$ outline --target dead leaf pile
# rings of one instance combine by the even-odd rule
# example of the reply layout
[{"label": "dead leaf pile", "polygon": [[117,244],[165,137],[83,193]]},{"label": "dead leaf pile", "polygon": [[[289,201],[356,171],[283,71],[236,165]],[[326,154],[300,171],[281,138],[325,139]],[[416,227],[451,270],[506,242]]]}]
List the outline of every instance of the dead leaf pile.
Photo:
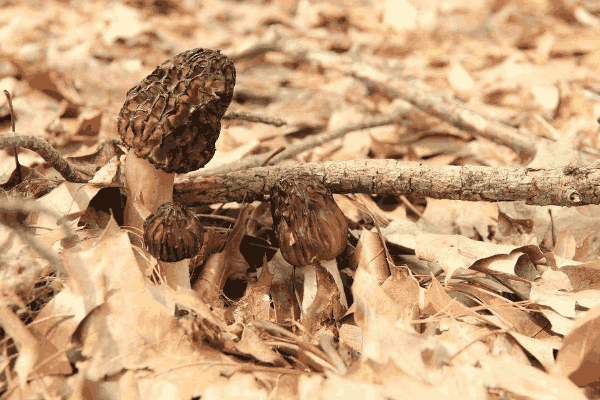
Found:
[{"label": "dead leaf pile", "polygon": [[[11,96],[0,98],[0,395],[1,399],[226,399],[230,398],[353,399],[583,399],[600,398],[600,328],[600,196],[600,142],[600,7],[594,0],[479,0],[475,1],[385,0],[223,0],[204,2],[182,0],[9,2],[0,2],[0,86]],[[216,153],[206,168],[176,177],[173,198],[195,210],[204,226],[203,248],[190,262],[191,289],[165,286],[159,264],[140,244],[140,233],[123,225],[123,210],[127,201],[123,173],[125,147],[117,138],[117,115],[128,89],[171,55],[197,47],[219,49],[236,63],[237,77],[233,102],[225,115]],[[348,224],[348,244],[337,258],[295,268],[282,256],[269,205],[271,188],[283,176],[318,181],[332,193]]]}]

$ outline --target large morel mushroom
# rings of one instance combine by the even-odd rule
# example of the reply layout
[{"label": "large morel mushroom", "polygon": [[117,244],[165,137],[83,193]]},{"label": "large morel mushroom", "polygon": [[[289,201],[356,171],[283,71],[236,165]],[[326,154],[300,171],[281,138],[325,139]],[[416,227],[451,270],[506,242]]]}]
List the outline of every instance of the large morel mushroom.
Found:
[{"label": "large morel mushroom", "polygon": [[198,48],[180,53],[162,63],[149,75],[127,92],[126,99],[118,117],[118,131],[125,144],[130,148],[125,164],[125,176],[129,193],[125,213],[125,224],[141,229],[143,220],[133,205],[140,201],[151,212],[155,211],[158,205],[172,200],[174,173],[186,173],[203,167],[214,155],[216,142],[221,131],[221,120],[232,100],[236,76],[235,68],[232,61],[218,50]]},{"label": "large morel mushroom", "polygon": [[274,184],[271,193],[271,209],[274,221],[274,226],[279,242],[282,254],[286,261],[295,266],[302,267],[313,264],[317,261],[332,260],[345,250],[347,243],[348,230],[346,218],[325,186],[318,182],[312,182],[300,177],[291,177]]}]

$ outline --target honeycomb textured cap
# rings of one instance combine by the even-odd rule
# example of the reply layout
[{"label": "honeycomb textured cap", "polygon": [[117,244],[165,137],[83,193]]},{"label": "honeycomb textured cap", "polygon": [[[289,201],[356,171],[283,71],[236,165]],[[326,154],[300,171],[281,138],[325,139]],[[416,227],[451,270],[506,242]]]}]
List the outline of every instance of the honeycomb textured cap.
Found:
[{"label": "honeycomb textured cap", "polygon": [[280,181],[274,185],[271,191],[271,208],[275,229],[283,256],[290,264],[300,267],[311,264],[317,261],[331,260],[343,252],[347,245],[348,235],[347,222],[343,213],[339,208],[332,195],[323,184],[304,177],[293,176]]},{"label": "honeycomb textured cap", "polygon": [[173,202],[168,202],[161,205],[156,212],[147,217],[144,223],[144,243],[150,254],[161,261],[170,262],[175,262],[194,257],[199,251],[203,243],[203,227],[197,215],[185,205]]},{"label": "honeycomb textured cap", "polygon": [[186,173],[203,167],[215,154],[215,144],[221,131],[221,120],[232,100],[236,76],[236,72],[233,62],[218,50],[197,48],[180,53],[166,60],[138,84],[128,91],[118,119],[118,131],[122,139],[134,152],[136,156],[147,160],[158,168],[170,173]]}]

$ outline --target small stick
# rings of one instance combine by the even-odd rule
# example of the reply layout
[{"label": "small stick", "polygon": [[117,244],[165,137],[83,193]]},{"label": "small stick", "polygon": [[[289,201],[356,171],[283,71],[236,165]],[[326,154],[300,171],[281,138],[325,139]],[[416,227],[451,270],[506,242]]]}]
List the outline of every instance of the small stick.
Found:
[{"label": "small stick", "polygon": [[[7,99],[11,120],[11,129],[14,134],[15,131],[15,121],[14,112],[11,95],[10,95],[9,91],[5,90],[4,89],[4,93]],[[18,147],[14,145],[14,154],[16,171],[15,171],[18,175],[18,181],[20,182],[22,179],[22,171],[21,166],[18,159]]]},{"label": "small stick", "polygon": [[363,130],[385,125],[393,124],[399,121],[403,116],[403,109],[388,115],[381,116],[362,122],[348,125],[341,128],[325,132],[322,134],[311,136],[289,146],[283,151],[274,157],[269,161],[269,165],[274,165],[278,164],[284,160],[289,159],[303,152],[332,141],[342,137],[349,133],[354,131]]},{"label": "small stick", "polygon": [[273,118],[244,112],[234,111],[229,111],[224,115],[222,119],[231,120],[235,119],[239,120],[243,120],[271,125],[278,127],[280,127],[287,124],[287,122],[281,119]]},{"label": "small stick", "polygon": [[[78,183],[85,183],[90,180],[76,168],[76,163],[71,162],[64,158],[54,146],[46,140],[32,135],[22,134],[16,131],[15,134],[10,134],[0,135],[0,149],[14,146],[23,148],[34,151],[37,153],[57,171],[66,181]],[[114,144],[123,144],[119,139],[110,139],[102,143],[99,149],[101,151]]]},{"label": "small stick", "polygon": [[[418,163],[401,162],[394,160],[354,160],[350,162],[344,161],[301,164],[289,164],[273,167],[249,168],[245,170],[205,177],[198,174],[179,176],[174,188],[176,200],[191,206],[195,205],[241,201],[248,195],[248,201],[265,201],[274,182],[284,174],[305,174],[325,183],[332,193],[360,193],[404,195],[408,193],[426,197],[473,201],[509,201],[526,200],[527,204],[544,205],[577,206],[600,203],[588,189],[597,185],[600,171],[596,168],[580,168],[581,174],[565,174],[562,168],[538,170],[523,168],[499,168],[472,166],[434,166]],[[86,178],[49,143],[41,138],[18,134],[0,136],[0,149],[17,145],[37,152],[70,182],[88,182]],[[277,162],[282,152],[269,162]],[[386,122],[383,116],[378,123]]]},{"label": "small stick", "polygon": [[400,105],[397,110],[388,115],[381,116],[362,122],[345,126],[334,130],[328,131],[312,136],[308,137],[293,144],[275,154],[268,155],[265,161],[264,155],[250,156],[222,166],[194,171],[182,177],[182,179],[192,179],[236,172],[266,165],[276,165],[301,153],[342,137],[351,132],[372,128],[385,125],[393,124],[399,121],[407,109],[405,105]]},{"label": "small stick", "polygon": [[69,182],[84,183],[90,180],[75,169],[73,165],[66,160],[54,146],[44,139],[30,135],[22,135],[15,131],[16,135],[4,135],[0,136],[0,149],[16,146],[28,149],[36,152]]},{"label": "small stick", "polygon": [[6,90],[4,90],[4,93],[7,99],[10,114],[11,118],[11,127],[13,134],[15,131],[15,122],[13,106],[11,97],[10,93]]},{"label": "small stick", "polygon": [[488,139],[511,148],[519,154],[528,154],[535,155],[537,147],[535,142],[521,134],[519,130],[482,115],[468,108],[463,102],[456,100],[445,94],[439,94],[419,82],[409,82],[396,78],[392,72],[383,65],[374,67],[373,63],[358,62],[348,56],[337,54],[331,51],[325,51],[292,38],[288,36],[277,27],[273,27],[265,36],[270,37],[268,43],[277,50],[295,57],[301,56],[312,64],[321,66],[325,68],[341,71],[358,79],[374,85],[394,98],[402,98],[417,108],[429,114],[434,115],[460,129]]}]

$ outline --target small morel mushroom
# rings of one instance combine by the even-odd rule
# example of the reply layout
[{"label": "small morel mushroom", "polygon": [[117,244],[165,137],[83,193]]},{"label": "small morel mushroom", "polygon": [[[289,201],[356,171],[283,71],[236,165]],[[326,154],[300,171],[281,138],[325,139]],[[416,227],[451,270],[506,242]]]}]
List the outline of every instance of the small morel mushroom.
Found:
[{"label": "small morel mushroom", "polygon": [[348,226],[344,215],[325,186],[318,182],[310,182],[301,177],[293,177],[276,183],[271,192],[271,209],[274,221],[274,227],[279,241],[282,254],[286,261],[295,266],[300,267],[312,264],[316,261],[332,260],[344,251],[347,244]]},{"label": "small morel mushroom", "polygon": [[164,271],[166,282],[173,287],[178,286],[190,289],[189,264],[190,259],[198,253],[203,243],[203,227],[197,215],[185,205],[172,202],[168,202],[159,206],[157,211],[146,218],[144,222],[144,244],[150,254],[160,261]]},{"label": "small morel mushroom", "polygon": [[203,167],[214,155],[216,142],[221,131],[221,120],[231,102],[237,74],[232,61],[218,50],[198,48],[180,53],[162,63],[149,75],[127,92],[126,99],[118,118],[118,131],[125,144],[130,148],[124,167],[128,191],[128,200],[125,210],[125,224],[141,229],[144,220],[135,210],[134,202],[143,202],[145,207],[153,213],[161,203],[172,201],[174,173],[186,173]]}]

